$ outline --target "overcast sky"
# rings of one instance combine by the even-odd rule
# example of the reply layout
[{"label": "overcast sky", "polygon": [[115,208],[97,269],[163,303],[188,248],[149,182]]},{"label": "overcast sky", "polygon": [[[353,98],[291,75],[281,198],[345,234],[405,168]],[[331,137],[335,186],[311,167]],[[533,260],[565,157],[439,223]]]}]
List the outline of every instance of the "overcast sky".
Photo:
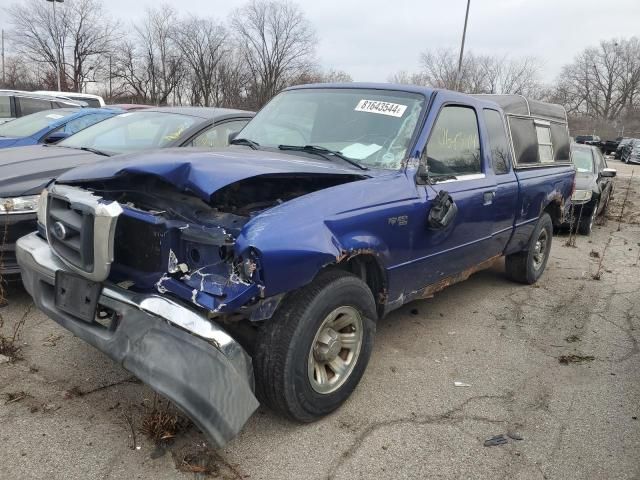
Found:
[{"label": "overcast sky", "polygon": [[[420,52],[430,48],[459,48],[467,0],[297,0],[299,5],[315,28],[318,36],[317,55],[323,67],[344,70],[357,81],[386,81],[389,75],[399,70],[418,70]],[[484,54],[534,55],[543,63],[543,80],[550,81],[558,74],[561,66],[570,61],[578,52],[602,39],[640,35],[640,0],[472,0],[465,49]],[[165,0],[166,4],[173,5],[177,10],[225,20],[231,11],[245,2],[238,0]],[[113,15],[125,23],[143,15],[146,7],[163,3],[143,0],[104,0],[104,5]],[[2,12],[16,0],[0,0],[0,25],[7,26],[6,15]],[[43,8],[52,5],[42,0]]]}]

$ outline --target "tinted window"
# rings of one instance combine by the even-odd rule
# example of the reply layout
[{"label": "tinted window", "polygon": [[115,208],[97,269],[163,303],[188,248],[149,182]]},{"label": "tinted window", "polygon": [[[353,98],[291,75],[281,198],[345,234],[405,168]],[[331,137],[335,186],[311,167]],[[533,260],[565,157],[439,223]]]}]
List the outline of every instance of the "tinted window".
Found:
[{"label": "tinted window", "polygon": [[21,116],[23,116],[42,111],[43,110],[48,110],[52,108],[52,104],[50,101],[25,97],[18,97],[15,99],[19,102],[20,108]]},{"label": "tinted window", "polygon": [[8,96],[0,96],[0,118],[11,118],[11,113],[10,102],[11,98]]},{"label": "tinted window", "polygon": [[245,126],[248,120],[239,120],[235,121],[229,121],[209,128],[194,138],[188,145],[203,148],[207,148],[226,147],[228,144],[228,138],[231,133],[238,132]]},{"label": "tinted window", "polygon": [[538,144],[533,119],[528,118],[510,117],[509,122],[517,164],[535,164],[539,162]]},{"label": "tinted window", "polygon": [[551,123],[551,137],[554,154],[554,161],[559,162],[566,162],[570,161],[570,143],[567,128],[564,124]]},{"label": "tinted window", "polygon": [[478,125],[475,111],[471,108],[455,106],[449,106],[442,109],[432,130],[427,149],[429,172],[433,175],[459,175],[481,173],[480,150]]},{"label": "tinted window", "polygon": [[496,174],[503,174],[509,172],[510,157],[510,148],[501,114],[494,110],[486,109],[483,111],[485,123],[487,128],[489,144],[491,149],[491,154],[493,169]]}]

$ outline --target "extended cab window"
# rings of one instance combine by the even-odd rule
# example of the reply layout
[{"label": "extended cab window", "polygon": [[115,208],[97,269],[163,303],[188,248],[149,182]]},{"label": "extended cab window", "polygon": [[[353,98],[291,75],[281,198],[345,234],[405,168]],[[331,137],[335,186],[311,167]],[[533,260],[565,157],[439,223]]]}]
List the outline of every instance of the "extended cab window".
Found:
[{"label": "extended cab window", "polygon": [[453,106],[446,106],[441,111],[432,130],[426,151],[428,156],[427,162],[430,174],[435,175],[460,175],[481,173],[479,134],[478,124],[475,110],[469,107]]},{"label": "extended cab window", "polygon": [[488,134],[488,139],[491,150],[491,154],[493,169],[496,174],[503,174],[508,173],[511,155],[510,154],[510,147],[501,114],[497,110],[485,109],[483,112]]}]

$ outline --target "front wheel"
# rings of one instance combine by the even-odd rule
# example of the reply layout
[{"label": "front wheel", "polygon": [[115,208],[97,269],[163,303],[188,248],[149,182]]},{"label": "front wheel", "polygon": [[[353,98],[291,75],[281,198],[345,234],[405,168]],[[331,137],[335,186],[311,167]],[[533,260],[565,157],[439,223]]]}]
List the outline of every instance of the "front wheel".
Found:
[{"label": "front wheel", "polygon": [[586,218],[581,218],[578,225],[578,232],[583,235],[590,235],[592,231],[597,216],[599,204],[597,200],[593,206],[593,210],[590,216]]},{"label": "front wheel", "polygon": [[532,284],[538,280],[544,271],[549,257],[553,235],[553,226],[552,221],[548,213],[544,213],[539,219],[533,232],[530,238],[527,250],[506,256],[505,262],[506,274],[510,279],[521,283]]},{"label": "front wheel", "polygon": [[274,316],[262,328],[257,340],[254,362],[256,377],[256,391],[260,400],[274,410],[296,421],[311,422],[337,409],[351,394],[364,374],[372,349],[375,330],[376,306],[372,292],[364,282],[352,274],[339,270],[321,273],[316,280],[284,300]]}]

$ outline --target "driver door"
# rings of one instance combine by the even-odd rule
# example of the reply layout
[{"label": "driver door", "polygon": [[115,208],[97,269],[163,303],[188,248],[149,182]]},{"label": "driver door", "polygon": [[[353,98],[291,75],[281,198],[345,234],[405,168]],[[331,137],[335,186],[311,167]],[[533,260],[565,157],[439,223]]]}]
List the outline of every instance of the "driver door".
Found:
[{"label": "driver door", "polygon": [[[482,155],[478,111],[470,105],[450,104],[441,106],[434,124],[426,147],[427,163],[433,185],[418,185],[420,201],[415,204],[412,218],[421,218],[421,222],[412,222],[412,261],[405,265],[405,295],[409,295],[427,286],[444,280],[462,272],[492,257],[492,232],[495,214],[494,200],[497,188],[495,175],[488,169]],[[458,209],[456,217],[447,227],[435,229],[429,226],[427,218],[435,197],[440,190],[445,190],[453,199]]]}]

